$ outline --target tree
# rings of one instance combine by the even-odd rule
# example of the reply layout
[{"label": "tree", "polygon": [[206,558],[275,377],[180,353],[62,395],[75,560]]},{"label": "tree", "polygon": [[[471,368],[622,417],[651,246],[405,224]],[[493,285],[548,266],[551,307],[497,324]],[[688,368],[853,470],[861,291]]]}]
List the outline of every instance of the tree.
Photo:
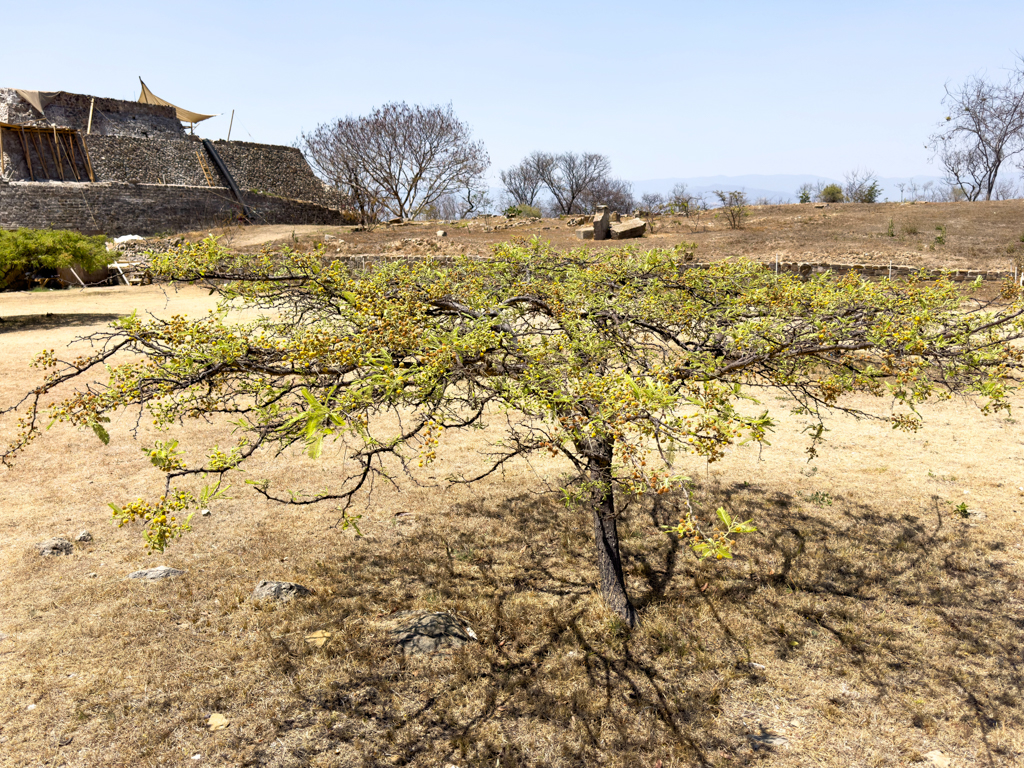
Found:
[{"label": "tree", "polygon": [[809,183],[802,183],[797,191],[798,202],[802,204],[808,203],[811,201],[814,190],[813,186]]},{"label": "tree", "polygon": [[[82,356],[63,363],[52,350],[37,357],[46,378],[6,414],[21,408],[20,433],[0,457],[8,465],[56,420],[91,429],[106,443],[111,415],[123,409],[148,409],[158,425],[170,428],[186,419],[233,419],[235,445],[211,448],[199,465],[187,466],[174,441],[157,442],[145,450],[168,481],[163,498],[114,507],[119,523],[142,519],[150,545],[160,550],[189,526],[183,512],[221,491],[223,479],[258,454],[302,445],[315,460],[327,441],[341,441],[359,469],[310,496],[273,489],[266,481],[249,480],[256,493],[285,504],[348,504],[377,477],[394,483],[434,460],[451,433],[499,423],[503,436],[484,453],[478,473],[450,480],[469,484],[539,450],[563,458],[571,477],[562,491],[567,502],[590,510],[601,594],[609,607],[629,626],[637,620],[623,574],[616,521],[619,505],[633,495],[680,493],[687,507],[673,533],[686,541],[698,557],[730,557],[736,536],[754,530],[751,521],[734,521],[723,507],[710,515],[692,507],[680,458],[716,461],[736,441],[763,440],[774,424],[769,412],[748,407],[758,393],[781,399],[814,422],[809,450],[813,456],[829,409],[867,415],[840,398],[851,391],[886,398],[886,416],[895,429],[913,430],[922,423],[915,407],[933,396],[979,392],[986,410],[1005,408],[1010,378],[1020,378],[1024,350],[1011,342],[1024,336],[1024,302],[996,311],[979,304],[965,306],[957,287],[946,278],[872,282],[853,276],[819,275],[806,282],[747,261],[716,262],[703,269],[686,268],[686,249],[557,253],[537,242],[499,245],[490,259],[465,258],[445,267],[429,260],[392,262],[358,273],[319,254],[229,255],[210,240],[153,258],[153,271],[163,279],[206,283],[225,298],[219,311],[197,320],[126,317],[88,340],[93,346]],[[207,476],[218,478],[197,495],[180,487],[180,482]],[[233,322],[229,311],[240,304],[262,309]],[[50,393],[68,391],[78,380],[77,390],[45,409]],[[106,370],[107,386],[87,383]]]},{"label": "tree", "polygon": [[606,181],[610,173],[610,161],[607,156],[595,153],[583,153],[566,152],[556,155],[540,155],[539,166],[542,180],[553,198],[558,212],[562,214],[587,213],[593,210],[585,210],[581,203],[586,192]]},{"label": "tree", "polygon": [[483,143],[472,141],[470,127],[456,118],[451,105],[427,107],[390,102],[363,117],[348,117],[320,125],[310,133],[301,135],[299,145],[314,169],[326,182],[368,208],[377,202],[391,215],[402,218],[416,218],[442,197],[472,187],[491,164]]},{"label": "tree", "polygon": [[716,190],[712,193],[720,200],[722,210],[731,229],[738,229],[743,227],[743,219],[748,215],[747,208],[748,202],[745,192],[741,191],[728,191]]},{"label": "tree", "polygon": [[115,253],[106,251],[104,236],[84,236],[74,231],[19,229],[14,231],[0,230],[0,286],[6,285],[11,278],[17,274],[45,269],[57,269],[78,264],[87,272],[99,269],[114,260]]},{"label": "tree", "polygon": [[500,172],[500,178],[511,201],[512,205],[536,206],[538,197],[544,187],[543,170],[549,157],[539,152],[534,152],[512,168]]},{"label": "tree", "polygon": [[595,211],[598,205],[606,205],[610,210],[624,213],[632,211],[636,207],[636,202],[632,192],[632,186],[628,181],[607,177],[597,179],[582,191],[577,200],[577,208],[578,212],[590,213]]},{"label": "tree", "polygon": [[845,174],[845,184],[842,190],[843,196],[847,201],[857,203],[876,203],[881,193],[881,189],[878,184],[876,174],[870,170],[855,169]]},{"label": "tree", "polygon": [[836,183],[823,186],[817,194],[817,198],[820,202],[833,203],[838,203],[845,202],[846,198],[840,185]]},{"label": "tree", "polygon": [[942,103],[947,109],[947,117],[939,125],[939,130],[930,137],[929,145],[946,172],[946,182],[949,186],[962,188],[969,200],[992,199],[999,172],[1007,162],[1019,157],[1024,150],[1024,57],[1021,57],[1015,68],[1008,73],[1005,84],[993,83],[980,76],[972,76],[963,84],[953,88],[947,83]]}]

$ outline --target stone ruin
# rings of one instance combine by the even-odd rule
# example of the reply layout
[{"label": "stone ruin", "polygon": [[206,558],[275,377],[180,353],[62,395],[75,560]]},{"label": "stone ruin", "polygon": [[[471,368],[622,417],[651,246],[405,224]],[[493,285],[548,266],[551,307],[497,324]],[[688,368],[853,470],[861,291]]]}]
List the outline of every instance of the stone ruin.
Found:
[{"label": "stone ruin", "polygon": [[113,236],[199,229],[242,221],[272,224],[347,224],[339,197],[316,177],[297,148],[236,141],[205,141],[187,132],[173,107],[68,93],[50,94],[41,111],[13,88],[0,88],[0,228],[57,228]]},{"label": "stone ruin", "polygon": [[617,240],[630,239],[642,237],[646,230],[646,222],[638,218],[620,220],[618,213],[610,214],[606,205],[599,205],[596,209],[591,225],[580,227],[576,230],[577,238],[585,240]]}]

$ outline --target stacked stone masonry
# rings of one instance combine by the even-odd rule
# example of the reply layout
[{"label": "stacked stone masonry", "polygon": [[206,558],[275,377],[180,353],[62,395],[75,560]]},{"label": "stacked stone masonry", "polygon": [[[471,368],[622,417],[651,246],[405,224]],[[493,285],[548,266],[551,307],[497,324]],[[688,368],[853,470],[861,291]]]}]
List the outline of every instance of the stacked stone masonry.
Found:
[{"label": "stacked stone masonry", "polygon": [[[114,237],[126,234],[150,234],[157,232],[193,230],[236,223],[240,216],[239,206],[227,188],[115,183],[62,183],[0,182],[0,228],[59,228],[102,233]],[[256,223],[338,225],[348,223],[343,213],[320,205],[250,192],[242,193]]]},{"label": "stacked stone masonry", "polygon": [[[89,189],[88,172],[84,157],[78,158],[74,173],[65,160],[63,181],[44,144],[41,153],[26,141],[33,171],[26,160],[22,135],[14,129],[2,129],[2,166],[0,198],[0,228],[48,226],[72,229],[100,230],[112,235],[125,233],[146,234],[183,228],[212,226],[237,217],[238,206],[228,190],[228,184],[199,139],[186,133],[172,108],[61,92],[41,116],[12,89],[0,89],[0,122],[23,127],[72,129],[86,146],[96,189]],[[294,224],[342,222],[340,197],[319,181],[297,148],[244,142],[217,141],[212,143],[260,222]],[[86,134],[90,104],[93,108],[92,132]]]}]

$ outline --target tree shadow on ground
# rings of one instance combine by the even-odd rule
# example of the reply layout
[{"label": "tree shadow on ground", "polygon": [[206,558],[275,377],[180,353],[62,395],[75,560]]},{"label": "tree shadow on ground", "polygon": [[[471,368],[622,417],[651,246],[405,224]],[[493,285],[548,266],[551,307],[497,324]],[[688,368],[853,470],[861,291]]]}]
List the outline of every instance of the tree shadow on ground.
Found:
[{"label": "tree shadow on ground", "polygon": [[65,327],[69,328],[107,324],[125,316],[121,314],[101,313],[47,313],[40,315],[0,315],[0,334],[11,332],[20,332],[28,330],[50,330]]},{"label": "tree shadow on ground", "polygon": [[[321,744],[364,763],[532,766],[617,765],[747,765],[771,754],[787,742],[759,721],[756,690],[816,706],[830,733],[861,718],[866,708],[885,715],[905,730],[929,733],[954,725],[987,765],[1013,759],[995,731],[1021,728],[1023,616],[1011,597],[1018,580],[979,566],[977,555],[993,546],[982,541],[965,542],[965,533],[937,507],[918,517],[896,515],[842,498],[822,509],[785,495],[747,486],[707,487],[708,505],[727,504],[733,514],[756,518],[759,529],[734,561],[701,562],[658,527],[678,519],[680,499],[661,497],[628,506],[620,526],[629,579],[643,618],[632,633],[603,609],[597,594],[588,516],[562,508],[553,498],[522,496],[457,506],[445,528],[400,537],[388,547],[349,547],[336,564],[323,564],[320,576],[337,585],[334,591],[288,609],[334,620],[339,641],[321,654],[345,664],[342,679],[328,673],[301,692],[300,711],[329,711],[334,725]],[[382,633],[351,618],[387,614],[412,607],[451,611],[473,628],[481,641],[444,658],[406,658],[392,648]],[[269,644],[283,674],[296,675],[310,649]],[[284,765],[258,749],[249,755],[255,762]],[[913,758],[894,753],[895,764]]]}]

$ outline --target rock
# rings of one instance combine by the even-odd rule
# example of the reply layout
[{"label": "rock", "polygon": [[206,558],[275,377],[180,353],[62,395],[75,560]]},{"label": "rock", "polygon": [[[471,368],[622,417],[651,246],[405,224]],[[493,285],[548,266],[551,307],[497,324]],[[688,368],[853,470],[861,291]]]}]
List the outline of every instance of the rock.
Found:
[{"label": "rock", "polygon": [[595,231],[593,226],[585,226],[577,229],[576,234],[577,238],[583,240],[592,240],[595,236]]},{"label": "rock", "polygon": [[36,545],[38,551],[41,556],[60,555],[69,555],[73,550],[73,544],[67,539],[63,537],[55,537],[40,543]]},{"label": "rock", "polygon": [[200,513],[202,517],[206,517],[210,516],[211,512],[209,509],[201,509]]},{"label": "rock", "polygon": [[826,208],[828,207],[828,203],[815,203],[814,206],[817,209],[821,209]]},{"label": "rock", "polygon": [[611,223],[617,223],[621,221],[619,212],[616,211],[611,213],[611,217],[610,219]]},{"label": "rock", "polygon": [[608,239],[609,235],[610,217],[607,206],[599,205],[596,209],[593,219],[593,240],[598,241]]},{"label": "rock", "polygon": [[289,600],[298,597],[302,597],[311,594],[311,590],[304,586],[296,583],[263,580],[258,583],[251,596],[251,599],[264,599]]},{"label": "rock", "polygon": [[91,572],[87,574],[87,578],[96,578],[98,577],[98,573],[94,572]]},{"label": "rock", "polygon": [[446,231],[444,230],[438,230],[436,234],[437,237],[446,237],[448,236]]},{"label": "rock", "polygon": [[433,653],[453,650],[477,639],[475,633],[448,613],[401,612],[392,618],[397,620],[397,624],[388,634],[393,643],[401,648],[406,654]]},{"label": "rock", "polygon": [[642,237],[646,229],[646,224],[643,220],[634,218],[635,219],[629,219],[610,225],[610,238],[616,240],[629,239]]},{"label": "rock", "polygon": [[140,241],[146,239],[142,237],[137,235],[125,235],[118,237],[114,238],[113,241],[115,244],[119,244],[132,241]]},{"label": "rock", "polygon": [[172,568],[164,565],[133,572],[128,575],[128,579],[135,579],[156,580],[184,575],[184,571]]},{"label": "rock", "polygon": [[395,217],[388,220],[386,224],[393,225],[399,225],[403,223],[403,219],[400,217]]},{"label": "rock", "polygon": [[87,530],[82,530],[75,539],[76,542],[84,543],[91,542],[93,538],[92,534]]}]

